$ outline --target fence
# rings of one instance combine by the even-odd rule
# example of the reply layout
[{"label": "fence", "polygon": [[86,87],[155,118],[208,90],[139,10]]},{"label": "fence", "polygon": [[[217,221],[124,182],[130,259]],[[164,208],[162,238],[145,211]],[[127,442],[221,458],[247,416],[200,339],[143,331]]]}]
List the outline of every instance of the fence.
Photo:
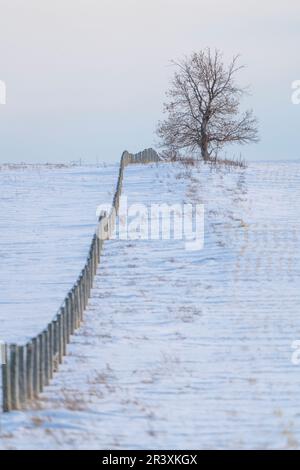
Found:
[{"label": "fence", "polygon": [[[73,333],[78,329],[83,319],[83,315],[89,299],[94,279],[100,259],[103,240],[109,238],[110,232],[114,227],[115,215],[118,211],[123,179],[124,170],[127,165],[138,163],[143,164],[161,161],[154,149],[148,149],[134,155],[125,151],[121,159],[117,185],[110,214],[101,214],[91,244],[86,263],[74,285],[67,295],[60,309],[53,319],[41,333],[24,345],[10,344],[3,344],[2,384],[3,412],[23,409],[27,402],[37,397],[49,383],[62,361],[67,352],[67,346]],[[106,236],[102,237],[105,232]]]}]

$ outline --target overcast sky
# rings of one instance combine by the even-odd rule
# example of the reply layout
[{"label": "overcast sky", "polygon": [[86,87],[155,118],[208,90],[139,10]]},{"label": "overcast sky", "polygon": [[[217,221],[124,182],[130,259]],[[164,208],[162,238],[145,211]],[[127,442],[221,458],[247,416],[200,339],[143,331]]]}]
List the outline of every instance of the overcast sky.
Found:
[{"label": "overcast sky", "polygon": [[122,150],[136,151],[155,144],[156,138],[154,133],[157,121],[161,116],[163,99],[172,71],[168,62],[208,46],[220,48],[228,58],[239,52],[247,67],[241,74],[241,84],[251,84],[252,93],[244,103],[253,108],[259,119],[261,143],[237,148],[248,159],[278,159],[299,158],[300,131],[300,107],[291,103],[291,82],[300,78],[300,0],[87,0],[0,0],[0,80],[5,81],[7,89],[7,104],[0,106],[0,162],[53,162],[83,159],[90,162],[119,160]]}]

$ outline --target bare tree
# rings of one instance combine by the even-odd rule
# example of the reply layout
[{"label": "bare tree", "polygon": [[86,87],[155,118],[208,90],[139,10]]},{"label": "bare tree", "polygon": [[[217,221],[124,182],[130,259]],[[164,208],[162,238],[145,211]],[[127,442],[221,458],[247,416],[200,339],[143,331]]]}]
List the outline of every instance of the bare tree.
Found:
[{"label": "bare tree", "polygon": [[166,119],[159,123],[157,133],[161,140],[161,146],[172,153],[184,150],[202,157],[205,161],[216,157],[219,151],[225,144],[235,142],[243,144],[258,141],[257,126],[257,121],[251,109],[239,114],[240,99],[246,90],[238,86],[235,81],[235,75],[242,67],[238,65],[238,56],[234,57],[228,66],[224,64],[222,54],[217,50],[213,52],[209,49],[193,54],[180,62],[173,62],[177,69],[173,79],[171,88],[167,93],[168,102],[164,103],[164,111],[167,115]]}]

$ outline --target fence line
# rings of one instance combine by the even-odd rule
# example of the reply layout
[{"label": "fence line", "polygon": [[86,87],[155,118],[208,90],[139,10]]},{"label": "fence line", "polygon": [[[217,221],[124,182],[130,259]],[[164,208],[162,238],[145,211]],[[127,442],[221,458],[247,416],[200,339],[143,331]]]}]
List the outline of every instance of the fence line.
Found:
[{"label": "fence line", "polygon": [[67,345],[75,331],[80,326],[90,295],[94,279],[100,259],[101,251],[103,244],[103,237],[98,235],[106,232],[105,239],[109,238],[110,234],[114,228],[115,216],[118,212],[124,172],[125,167],[131,164],[143,164],[161,161],[154,149],[147,149],[134,155],[124,151],[121,158],[117,185],[110,214],[104,213],[100,215],[94,236],[91,243],[86,263],[75,283],[65,298],[61,307],[53,319],[40,334],[33,338],[26,345],[4,344],[2,348],[2,407],[4,412],[22,409],[28,401],[37,398],[50,381],[62,362],[64,357],[67,353]]}]

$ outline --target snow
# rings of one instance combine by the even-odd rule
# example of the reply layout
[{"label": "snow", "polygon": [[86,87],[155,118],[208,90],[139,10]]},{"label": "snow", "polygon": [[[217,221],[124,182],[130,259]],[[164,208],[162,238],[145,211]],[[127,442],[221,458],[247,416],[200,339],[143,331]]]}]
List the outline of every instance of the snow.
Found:
[{"label": "snow", "polygon": [[[212,449],[280,449],[300,448],[299,367],[293,364],[291,343],[300,337],[299,240],[300,162],[251,164],[246,170],[221,168],[211,170],[206,164],[188,168],[167,164],[127,167],[123,191],[130,203],[170,203],[195,202],[205,203],[205,245],[202,251],[186,251],[184,240],[111,240],[106,242],[91,298],[82,327],[75,334],[62,367],[37,403],[30,405],[26,411],[1,414],[2,434],[0,448],[9,449],[154,449]],[[64,265],[56,267],[56,275],[62,276],[71,262],[77,239],[80,244],[81,227],[74,235],[74,244],[64,247]],[[82,206],[92,207],[96,199],[93,187],[94,202],[81,188]],[[28,175],[28,186],[33,185],[36,175]],[[7,284],[3,294],[12,300],[14,290],[7,296]],[[53,211],[53,224],[61,200]],[[30,313],[23,322],[31,322]],[[74,207],[70,198],[66,206]],[[10,228],[10,240],[15,240]]]},{"label": "snow", "polygon": [[91,239],[97,222],[96,208],[99,203],[111,202],[118,173],[118,165],[95,167],[62,167],[37,165],[35,166],[6,166],[0,172],[0,231],[1,235],[0,248],[0,341],[24,343],[31,337],[36,336],[55,315],[66,294],[73,285],[85,263]]}]

